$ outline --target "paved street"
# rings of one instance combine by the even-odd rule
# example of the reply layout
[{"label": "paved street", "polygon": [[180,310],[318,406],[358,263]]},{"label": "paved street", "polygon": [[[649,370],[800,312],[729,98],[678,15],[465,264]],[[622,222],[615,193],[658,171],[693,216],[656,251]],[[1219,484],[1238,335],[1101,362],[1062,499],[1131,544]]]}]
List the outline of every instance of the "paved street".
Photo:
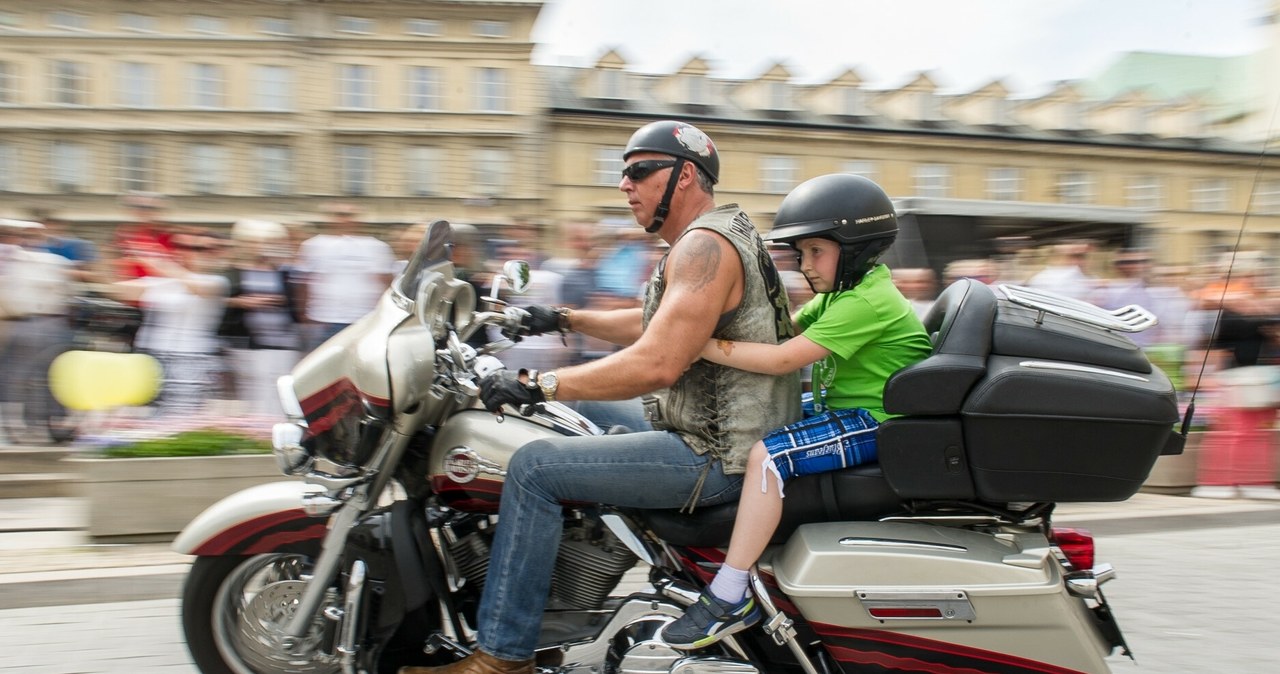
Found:
[{"label": "paved street", "polygon": [[[1275,620],[1278,593],[1274,570],[1280,567],[1280,504],[1221,504],[1185,499],[1145,499],[1140,496],[1130,503],[1064,508],[1058,520],[1063,524],[1078,521],[1098,534],[1098,558],[1116,565],[1120,577],[1105,588],[1137,658],[1136,664],[1117,655],[1111,658],[1113,671],[1170,674],[1217,672],[1270,674],[1280,657]],[[93,673],[195,674],[182,640],[176,596],[182,565],[159,545],[131,549],[81,550],[97,568],[94,579],[74,581],[73,565],[60,553],[51,563],[69,568],[37,573],[0,573],[0,606],[23,606],[0,611],[0,672],[64,674]],[[41,551],[32,549],[22,554],[29,569],[40,567]],[[0,567],[13,567],[18,550],[0,556]],[[143,567],[112,567],[125,558],[142,559]],[[1151,516],[1155,509],[1179,508],[1177,516]],[[119,601],[121,592],[147,598],[137,601]]]}]

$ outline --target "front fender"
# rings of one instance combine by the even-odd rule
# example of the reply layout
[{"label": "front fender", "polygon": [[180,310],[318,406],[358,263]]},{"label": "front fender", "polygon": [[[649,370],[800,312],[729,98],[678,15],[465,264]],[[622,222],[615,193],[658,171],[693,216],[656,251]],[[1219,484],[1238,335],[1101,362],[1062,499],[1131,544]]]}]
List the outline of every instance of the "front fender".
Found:
[{"label": "front fender", "polygon": [[303,505],[303,497],[320,489],[299,481],[282,481],[255,486],[235,493],[212,505],[191,521],[170,545],[178,553],[201,556],[250,555],[276,551],[310,541],[322,539],[326,532],[327,515],[317,516],[308,514]]}]

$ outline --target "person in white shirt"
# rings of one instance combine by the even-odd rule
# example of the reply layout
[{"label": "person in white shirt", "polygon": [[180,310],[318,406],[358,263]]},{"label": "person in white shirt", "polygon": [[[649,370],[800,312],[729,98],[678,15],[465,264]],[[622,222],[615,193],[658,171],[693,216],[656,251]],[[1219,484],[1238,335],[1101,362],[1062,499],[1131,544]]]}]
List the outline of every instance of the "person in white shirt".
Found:
[{"label": "person in white shirt", "polygon": [[206,401],[215,395],[223,368],[217,331],[224,313],[229,284],[225,276],[206,272],[221,244],[207,233],[182,233],[174,236],[171,243],[173,254],[168,254],[159,249],[138,257],[138,262],[147,268],[148,276],[115,283],[116,293],[121,299],[138,302],[143,312],[143,322],[134,341],[135,348],[156,358],[163,368],[163,379],[159,396],[155,404],[157,416],[197,414],[204,410]]},{"label": "person in white shirt", "polygon": [[352,204],[331,204],[325,208],[329,218],[327,226],[331,233],[322,233],[307,240],[300,246],[298,271],[305,276],[300,300],[307,326],[307,349],[311,350],[370,312],[390,283],[395,260],[391,247],[381,240],[359,233],[358,209]]},{"label": "person in white shirt", "polygon": [[1091,247],[1088,243],[1077,242],[1058,244],[1052,248],[1049,262],[1044,268],[1029,279],[1027,285],[1034,289],[1052,292],[1075,299],[1088,302],[1093,302],[1097,284],[1095,280],[1083,271]]}]

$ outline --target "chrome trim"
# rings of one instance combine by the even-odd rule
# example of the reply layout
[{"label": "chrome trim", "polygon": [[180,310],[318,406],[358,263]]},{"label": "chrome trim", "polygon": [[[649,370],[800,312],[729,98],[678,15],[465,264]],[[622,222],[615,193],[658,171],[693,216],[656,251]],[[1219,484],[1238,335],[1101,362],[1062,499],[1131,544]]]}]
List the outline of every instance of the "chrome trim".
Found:
[{"label": "chrome trim", "polygon": [[806,674],[818,674],[818,670],[797,639],[793,623],[790,618],[778,610],[772,600],[767,587],[760,576],[758,566],[753,564],[749,570],[748,581],[749,587],[766,614],[764,629],[779,646],[785,644]]},{"label": "chrome trim", "polygon": [[1116,574],[1114,567],[1108,563],[1102,563],[1095,565],[1092,569],[1078,571],[1067,574],[1064,578],[1067,591],[1073,596],[1089,599],[1097,599],[1099,595],[1099,589],[1101,585],[1115,578]]},{"label": "chrome trim", "polygon": [[[911,621],[932,620],[960,620],[971,621],[976,619],[976,613],[966,592],[962,590],[942,591],[925,591],[921,592],[903,590],[899,591],[855,591],[855,595],[860,601],[870,618],[882,622],[893,620]],[[878,617],[871,614],[872,610],[877,608],[914,608],[937,609],[941,615],[935,617]]]},{"label": "chrome trim", "polygon": [[924,542],[895,539],[867,538],[863,537],[844,537],[838,541],[840,545],[850,547],[858,546],[873,547],[889,547],[956,552],[967,552],[968,548],[960,545]]},{"label": "chrome trim", "polygon": [[669,670],[669,674],[760,674],[760,670],[751,663],[717,656],[686,656],[675,662]]},{"label": "chrome trim", "polygon": [[1019,366],[1031,369],[1054,370],[1103,375],[1134,380],[1148,383],[1151,380],[1136,375],[1098,368],[1075,364],[1046,361],[1020,361]]},{"label": "chrome trim", "polygon": [[366,574],[366,566],[363,561],[357,560],[352,564],[345,596],[339,642],[337,649],[343,671],[347,674],[356,674],[355,661],[361,604]]},{"label": "chrome trim", "polygon": [[1150,328],[1158,323],[1156,316],[1147,310],[1137,305],[1129,305],[1113,310],[1107,310],[1092,304],[1058,294],[1017,285],[1001,284],[999,288],[1010,302],[1041,312],[1037,322],[1041,321],[1045,312],[1108,330],[1134,333]]},{"label": "chrome trim", "polygon": [[301,475],[310,471],[314,465],[315,459],[308,449],[302,445],[302,441],[305,436],[306,428],[295,422],[283,422],[272,425],[272,439],[273,453],[278,467],[284,475]]}]

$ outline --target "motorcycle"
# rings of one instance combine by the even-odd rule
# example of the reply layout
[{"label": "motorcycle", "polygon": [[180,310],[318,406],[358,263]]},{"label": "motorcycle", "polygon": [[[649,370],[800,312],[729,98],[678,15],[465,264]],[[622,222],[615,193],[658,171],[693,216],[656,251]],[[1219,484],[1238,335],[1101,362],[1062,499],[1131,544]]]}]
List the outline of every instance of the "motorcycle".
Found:
[{"label": "motorcycle", "polygon": [[[593,504],[565,505],[563,532],[537,654],[539,673],[642,672],[699,673],[940,671],[1108,673],[1107,656],[1127,646],[1102,589],[1115,569],[1094,559],[1094,541],[1087,532],[1051,524],[1056,502],[1125,500],[1136,491],[1158,455],[1181,449],[1176,404],[1167,378],[1118,332],[1141,329],[1155,320],[1139,307],[1113,312],[1014,287],[1000,300],[985,285],[963,280],[945,291],[926,323],[936,342],[933,356],[894,375],[885,388],[886,409],[901,415],[880,426],[880,463],[800,478],[788,485],[783,519],[769,551],[751,571],[750,585],[766,615],[760,625],[699,651],[682,652],[664,644],[659,631],[693,602],[723,559],[737,504],[681,512],[631,510]],[[392,672],[406,664],[442,665],[470,653],[506,465],[517,448],[534,439],[605,432],[564,404],[548,402],[499,416],[478,404],[478,381],[519,334],[523,311],[497,298],[503,284],[518,294],[529,285],[528,264],[508,261],[485,299],[452,273],[449,223],[433,222],[413,257],[373,312],[309,354],[278,386],[289,419],[272,429],[281,472],[296,479],[246,489],[206,509],[173,541],[174,550],[196,556],[182,593],[182,623],[192,656],[203,673],[269,674],[288,672]],[[466,343],[482,330],[495,338],[477,349]]]}]

